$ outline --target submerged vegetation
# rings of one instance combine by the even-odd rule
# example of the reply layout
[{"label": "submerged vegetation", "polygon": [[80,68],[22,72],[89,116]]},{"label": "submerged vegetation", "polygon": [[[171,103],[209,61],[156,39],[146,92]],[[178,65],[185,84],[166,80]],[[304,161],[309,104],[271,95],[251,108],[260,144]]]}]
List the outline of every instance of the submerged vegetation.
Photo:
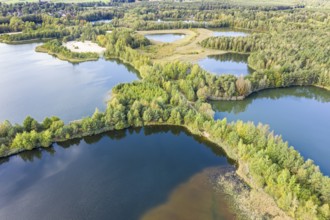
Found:
[{"label": "submerged vegetation", "polygon": [[[315,85],[325,87],[330,87],[329,24],[329,12],[307,11],[293,7],[277,8],[240,8],[236,6],[225,8],[222,4],[209,2],[205,4],[197,3],[190,5],[185,4],[181,7],[173,3],[173,9],[164,2],[164,7],[156,15],[155,4],[127,5],[121,6],[130,10],[123,14],[118,12],[111,14],[112,24],[95,25],[87,24],[86,12],[78,12],[72,17],[56,18],[49,15],[42,15],[42,26],[14,35],[2,35],[0,39],[5,42],[49,38],[55,38],[40,47],[52,53],[75,59],[95,58],[93,53],[81,54],[71,52],[62,46],[62,42],[71,39],[91,40],[106,48],[105,58],[117,58],[139,70],[142,81],[118,85],[112,89],[112,96],[104,112],[96,111],[92,116],[66,124],[57,117],[46,118],[43,122],[39,122],[28,116],[21,125],[12,125],[8,120],[0,124],[0,155],[5,156],[39,147],[49,147],[52,143],[99,133],[106,131],[149,125],[177,125],[185,127],[195,134],[203,136],[223,148],[229,157],[237,161],[239,174],[251,187],[265,191],[288,216],[298,219],[330,219],[330,178],[323,175],[313,161],[304,159],[299,153],[279,136],[270,131],[267,125],[239,122],[227,123],[226,119],[214,120],[211,105],[205,101],[212,99],[236,99],[243,98],[253,92],[261,89],[299,85]],[[220,50],[250,53],[249,63],[256,71],[247,77],[228,75],[218,76],[208,73],[195,64],[183,62],[156,62],[145,52],[154,46],[149,41],[134,30],[156,28],[154,19],[184,19],[193,16],[196,21],[207,21],[217,27],[237,27],[250,29],[254,31],[269,31],[265,33],[256,33],[246,37],[213,37],[200,42],[202,46]],[[167,28],[176,27],[174,22],[157,23]],[[111,29],[112,33],[105,33]]]}]

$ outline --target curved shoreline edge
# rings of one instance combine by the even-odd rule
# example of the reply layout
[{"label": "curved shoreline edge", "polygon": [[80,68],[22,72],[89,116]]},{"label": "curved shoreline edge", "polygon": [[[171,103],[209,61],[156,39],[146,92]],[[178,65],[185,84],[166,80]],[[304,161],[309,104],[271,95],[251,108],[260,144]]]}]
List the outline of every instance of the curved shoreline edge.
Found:
[{"label": "curved shoreline edge", "polygon": [[[246,217],[251,214],[260,217],[268,215],[270,213],[261,211],[260,210],[273,210],[276,216],[286,220],[292,219],[284,213],[285,212],[278,208],[274,199],[261,188],[255,188],[248,175],[241,167],[245,166],[243,162],[237,159],[237,157],[230,148],[230,146],[213,137],[206,132],[199,129],[194,129],[186,125],[180,125],[168,123],[148,123],[140,127],[130,126],[118,130],[124,130],[130,128],[152,127],[156,126],[158,127],[167,126],[180,127],[191,135],[199,137],[205,141],[213,144],[222,149],[228,159],[235,161],[236,167],[235,173],[223,173],[231,176],[231,180],[227,178],[223,179],[220,175],[217,178],[216,189],[221,191],[228,195],[227,200],[233,202],[231,208],[239,212],[237,216],[242,216]],[[51,147],[55,143],[59,143],[75,139],[78,139],[117,130],[113,127],[108,127],[95,131],[93,131],[79,135],[73,136],[69,138],[56,139],[47,147],[36,146],[30,150],[41,149]],[[267,201],[271,204],[262,204],[263,208],[259,208],[260,204],[255,203],[248,206],[247,203],[252,202],[252,198],[256,199],[256,197]],[[25,149],[21,149],[16,151],[14,149],[6,155],[1,155],[0,158],[4,158],[13,156],[29,150]],[[236,187],[242,187],[246,190],[240,194],[235,194]],[[253,210],[259,210],[259,214],[255,213]],[[228,188],[228,185],[233,185],[232,189]],[[248,208],[254,208],[251,210]]]},{"label": "curved shoreline edge", "polygon": [[[100,128],[92,127],[86,130],[82,130],[71,136],[62,135],[61,138],[52,137],[47,145],[40,142],[36,142],[38,146],[34,146],[28,145],[27,149],[21,149],[16,145],[12,147],[8,146],[9,150],[3,155],[8,156],[27,150],[29,150],[43,146],[48,147],[51,143],[62,142],[68,140],[97,134],[113,130],[121,130],[130,127],[137,127],[153,125],[163,125],[179,126],[183,127],[190,131],[192,134],[201,136],[220,147],[225,151],[228,157],[236,161],[238,165],[237,173],[252,188],[260,191],[264,191],[265,185],[264,186],[256,184],[256,182],[259,178],[265,181],[264,173],[258,174],[254,174],[257,176],[251,176],[249,169],[253,159],[260,159],[264,162],[268,162],[265,158],[269,155],[259,155],[256,151],[248,152],[255,147],[257,151],[264,151],[267,146],[257,144],[256,142],[244,141],[243,140],[230,142],[230,137],[227,130],[232,133],[235,133],[236,137],[241,138],[238,134],[237,124],[230,124],[225,121],[227,120],[215,120],[210,117],[204,117],[201,111],[196,110],[195,105],[194,107],[195,102],[189,102],[186,97],[177,90],[170,90],[178,93],[178,99],[182,101],[183,104],[176,104],[170,105],[166,102],[168,101],[167,93],[161,86],[154,84],[152,86],[146,82],[144,82],[145,87],[137,88],[138,89],[145,89],[150,93],[145,96],[152,94],[153,98],[155,98],[153,92],[160,92],[160,96],[165,94],[167,101],[164,101],[165,106],[163,110],[168,110],[183,107],[194,112],[192,116],[196,123],[191,121],[187,122],[184,119],[179,122],[174,121],[170,123],[167,118],[165,122],[155,122],[142,119],[142,124],[138,125],[134,123],[130,124],[125,122],[127,114],[124,118],[119,117],[118,120],[120,124],[119,126],[109,123],[110,124],[104,123]],[[300,163],[302,159],[298,151],[292,149],[280,138],[276,136],[272,136],[270,139],[266,139],[266,144],[270,141],[274,142],[279,151],[283,150],[283,153],[287,153],[294,158],[298,160],[299,158],[298,164],[302,166]],[[255,134],[254,138],[265,137],[271,133],[269,132],[265,132],[265,127],[259,127],[246,123],[240,123],[239,126],[254,130]],[[279,161],[275,160],[271,161],[272,165],[278,165],[276,172],[278,174],[287,171],[291,176],[290,168],[296,168],[295,164],[287,167],[282,164]],[[313,204],[312,200],[302,200],[302,209],[305,205],[305,202],[311,201],[313,205],[322,204],[318,196],[323,195],[317,189],[309,191],[311,195],[317,197],[319,203]],[[249,161],[245,158],[246,161],[243,160],[242,155],[239,155],[240,146],[246,148],[244,153],[250,153],[251,157]],[[123,51],[119,59],[134,66],[138,69],[138,65],[134,63],[134,60],[126,59],[128,58],[123,59],[126,51]],[[131,102],[129,101],[139,100],[140,97],[132,96],[133,97],[123,96],[124,101]],[[308,179],[301,180],[303,189],[308,189]],[[270,198],[277,199],[274,194],[274,190],[266,193]],[[152,100],[147,98],[146,98],[147,105],[144,107],[148,108]],[[318,174],[316,167],[313,163],[310,167],[312,169]],[[321,174],[321,180],[325,183],[327,180],[325,176]],[[128,105],[121,111],[128,114],[126,107],[130,108],[132,106]],[[134,87],[134,84],[125,84],[127,85],[126,89],[131,86]],[[200,116],[202,120],[197,121],[197,115]],[[28,130],[27,135],[33,135],[33,133]],[[276,190],[277,184],[270,189]],[[244,96],[244,98],[253,93],[253,91]],[[213,127],[217,129],[218,134],[213,130]],[[329,208],[328,204],[325,204],[324,208]],[[291,188],[287,192],[292,193]],[[123,95],[124,93],[119,92],[119,95]],[[135,92],[137,90],[131,90],[131,92]],[[75,122],[79,125],[79,120]],[[293,172],[291,177],[295,177]],[[286,181],[283,186],[287,186]],[[131,48],[126,49],[130,52]],[[73,122],[67,124],[68,125],[75,123]],[[299,186],[298,182],[294,183]],[[120,88],[116,90],[120,92]],[[261,149],[257,149],[259,145]],[[284,162],[287,158],[283,158]],[[115,100],[120,105],[119,101]],[[189,104],[185,106],[184,104]],[[182,118],[180,114],[178,115]]]}]

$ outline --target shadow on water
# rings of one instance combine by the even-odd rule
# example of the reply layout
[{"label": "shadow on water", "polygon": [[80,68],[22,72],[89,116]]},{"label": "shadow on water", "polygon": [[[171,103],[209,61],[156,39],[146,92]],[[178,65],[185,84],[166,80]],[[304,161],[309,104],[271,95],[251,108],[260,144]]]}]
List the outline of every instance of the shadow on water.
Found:
[{"label": "shadow on water", "polygon": [[142,78],[139,71],[132,66],[131,64],[127,63],[125,63],[119,59],[115,58],[110,58],[112,59],[105,59],[106,61],[110,61],[114,62],[118,65],[124,65],[124,66],[128,72],[134,73],[139,79],[143,79]]},{"label": "shadow on water", "polygon": [[249,55],[247,54],[231,53],[226,53],[224,54],[210,55],[206,58],[201,60],[198,62],[201,67],[210,72],[216,74],[220,75],[224,74],[245,75],[250,74],[254,72],[254,70],[248,66],[248,59]]},{"label": "shadow on water", "polygon": [[328,125],[330,121],[330,92],[321,88],[313,87],[290,87],[292,88],[271,89],[258,92],[254,94],[242,101],[216,101],[211,103],[215,112],[214,118],[217,119],[227,118],[228,122],[240,120],[246,122],[251,121],[255,124],[261,123],[269,125],[271,130],[280,135],[306,159],[312,159],[315,163],[325,175],[330,175],[329,159],[330,153],[329,142],[329,132]]},{"label": "shadow on water", "polygon": [[[211,150],[214,154],[220,157],[226,157],[228,163],[232,165],[236,165],[235,161],[227,157],[227,156],[224,150],[216,144],[207,140],[206,138],[192,134],[184,127],[176,126],[158,126],[154,125],[156,126],[151,126],[131,128],[120,130],[115,131],[111,131],[96,135],[73,139],[67,141],[56,143],[56,145],[65,149],[73,146],[77,146],[84,142],[91,145],[99,142],[102,138],[107,137],[113,140],[119,140],[124,139],[127,135],[138,134],[142,134],[146,136],[150,136],[154,134],[169,133],[175,136],[179,136],[183,131],[187,136],[192,138],[200,144],[202,144],[207,148]],[[54,156],[56,152],[53,145],[47,148],[39,148],[28,151],[25,151],[16,155],[26,162],[32,162],[36,159],[41,159],[43,153],[48,155]],[[0,165],[4,163],[9,162],[10,157],[0,158]]]},{"label": "shadow on water", "polygon": [[262,99],[277,100],[282,98],[289,97],[305,98],[315,100],[322,103],[326,103],[330,102],[330,92],[326,90],[314,87],[290,87],[292,88],[269,89],[254,93],[252,95],[241,101],[212,101],[210,102],[213,108],[216,112],[224,112],[237,114],[243,112],[245,112],[249,105],[253,104],[254,100]]},{"label": "shadow on water", "polygon": [[[2,172],[0,172],[0,205],[5,204],[0,210],[0,217],[18,219],[23,216],[32,219],[55,216],[64,219],[72,218],[87,219],[106,219],[110,216],[115,219],[139,219],[142,215],[166,202],[169,197],[181,184],[188,183],[193,176],[210,167],[217,167],[230,166],[221,148],[211,144],[200,137],[194,136],[181,127],[165,126],[151,126],[143,128],[134,128],[118,131],[109,132],[98,135],[68,141],[56,144],[52,147],[25,152],[9,158],[2,160]],[[184,193],[178,194],[181,199],[192,188],[181,187]],[[210,194],[212,190],[204,188],[198,192],[202,196],[203,192]],[[28,207],[25,201],[35,201],[33,207]],[[207,175],[196,179],[207,181]],[[16,209],[19,214],[14,216],[12,209]],[[230,211],[226,209],[226,215],[231,216]],[[204,200],[213,197],[203,196]],[[190,202],[188,196],[185,201]],[[188,209],[184,211],[191,214]]]},{"label": "shadow on water", "polygon": [[227,61],[231,61],[239,63],[247,63],[249,55],[248,54],[230,53],[224,53],[226,54],[213,55],[209,55],[208,57],[218,61],[224,62]]}]

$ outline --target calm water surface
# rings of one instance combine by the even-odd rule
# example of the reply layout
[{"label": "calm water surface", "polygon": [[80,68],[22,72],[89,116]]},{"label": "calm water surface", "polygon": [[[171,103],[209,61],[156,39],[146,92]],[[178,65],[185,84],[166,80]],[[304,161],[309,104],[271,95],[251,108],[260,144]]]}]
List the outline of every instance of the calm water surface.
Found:
[{"label": "calm water surface", "polygon": [[249,74],[253,72],[253,69],[250,68],[247,63],[248,57],[250,55],[243,54],[231,53],[227,53],[225,54],[215,55],[211,55],[206,58],[199,61],[198,64],[204,69],[212,73],[219,75],[227,74],[240,75],[245,75]]},{"label": "calm water surface", "polygon": [[113,22],[112,21],[112,19],[100,19],[102,20],[92,21],[89,23],[96,24],[105,24]]},{"label": "calm water surface", "polygon": [[206,170],[230,166],[219,148],[209,144],[196,137],[191,136],[180,128],[154,127],[148,127],[143,129],[119,131],[55,145],[51,148],[43,150],[36,150],[16,155],[1,161],[0,178],[0,219],[116,219],[165,219],[169,216],[187,219],[234,219],[235,215],[230,212],[221,194],[214,191],[208,184],[209,179]]},{"label": "calm water surface", "polygon": [[186,36],[183,34],[148,34],[144,36],[150,40],[152,40],[161,42],[166,43],[171,43],[178,40],[182,39]]},{"label": "calm water surface", "polygon": [[66,121],[76,120],[92,114],[97,106],[100,110],[105,109],[105,102],[112,87],[123,82],[130,82],[138,79],[136,72],[131,68],[116,61],[107,61],[103,59],[92,62],[86,62],[74,65],[66,61],[62,61],[44,53],[36,53],[34,50],[37,44],[11,45],[0,44],[0,121],[9,120],[15,123],[21,123],[28,114],[40,121],[46,117],[55,115]]},{"label": "calm water surface", "polygon": [[224,28],[222,29],[211,29],[213,32],[213,36],[218,37],[244,37],[249,35],[249,33],[241,31],[234,30],[232,29]]},{"label": "calm water surface", "polygon": [[305,157],[314,160],[324,174],[330,176],[330,138],[329,134],[330,112],[330,92],[322,89],[310,87],[302,87],[298,88],[292,88],[269,90],[257,93],[243,101],[224,101],[212,103],[215,111],[216,111],[215,118],[222,118],[226,117],[229,121],[243,120],[244,121],[252,121],[256,123],[261,122],[265,124],[269,124],[271,129],[276,133],[282,135],[284,139]]}]

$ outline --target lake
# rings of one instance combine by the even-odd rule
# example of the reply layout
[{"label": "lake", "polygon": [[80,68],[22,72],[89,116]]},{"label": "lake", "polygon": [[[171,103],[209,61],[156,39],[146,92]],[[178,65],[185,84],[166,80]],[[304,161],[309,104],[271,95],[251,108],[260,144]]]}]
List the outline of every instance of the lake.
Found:
[{"label": "lake", "polygon": [[249,35],[249,33],[247,32],[242,31],[238,31],[234,29],[228,28],[224,28],[220,29],[209,29],[213,31],[213,36],[216,37],[244,37]]},{"label": "lake", "polygon": [[112,21],[112,19],[102,19],[100,20],[92,21],[89,23],[96,24],[105,24],[113,22]]},{"label": "lake", "polygon": [[240,75],[245,75],[249,74],[253,72],[253,69],[249,67],[247,63],[248,57],[249,55],[245,54],[231,53],[224,53],[226,54],[213,55],[209,55],[209,56],[205,58],[200,60],[198,63],[202,68],[211,73],[219,75],[227,74]]},{"label": "lake", "polygon": [[181,128],[177,127],[148,127],[141,129],[128,129],[61,143],[47,149],[38,149],[0,160],[1,165],[0,174],[0,219],[133,219],[235,219],[235,215],[230,212],[222,194],[213,189],[211,182],[214,171],[226,167],[231,167],[220,149],[198,137],[192,136]]},{"label": "lake", "polygon": [[178,40],[182,39],[186,36],[183,34],[147,34],[144,36],[150,40],[156,41],[164,43],[171,43]]},{"label": "lake", "polygon": [[304,156],[305,159],[309,158],[315,161],[316,165],[319,165],[322,172],[329,176],[330,174],[330,165],[329,161],[330,155],[330,140],[329,136],[330,110],[330,92],[319,88],[311,87],[298,87],[294,88],[275,89],[259,92],[254,94],[242,101],[222,101],[212,102],[213,107],[216,112],[215,117],[217,119],[226,117],[230,121],[242,120],[245,121],[252,121],[256,123],[262,122],[264,124],[269,124],[271,129],[277,134],[281,134],[284,139]]},{"label": "lake", "polygon": [[0,115],[0,121],[9,120],[13,123],[21,123],[25,117],[29,115],[40,121],[46,117],[55,115],[67,122],[91,115],[97,108],[104,110],[106,106],[106,101],[109,95],[108,92],[116,85],[123,82],[130,82],[138,79],[137,73],[134,69],[115,60],[109,61],[102,59],[96,61],[73,64],[55,58],[45,53],[38,53],[34,51],[36,46],[40,44],[30,44],[14,45],[0,44],[0,104],[1,108]]}]

